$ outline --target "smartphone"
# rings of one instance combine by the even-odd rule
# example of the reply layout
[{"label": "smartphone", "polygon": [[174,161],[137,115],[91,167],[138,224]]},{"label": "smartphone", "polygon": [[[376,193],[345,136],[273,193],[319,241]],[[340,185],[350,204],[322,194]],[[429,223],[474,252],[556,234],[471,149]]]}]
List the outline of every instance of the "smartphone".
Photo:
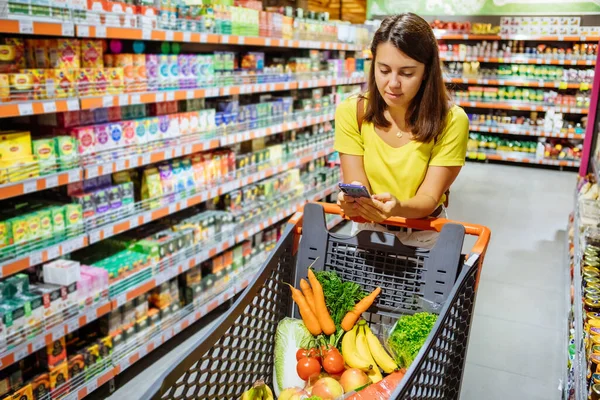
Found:
[{"label": "smartphone", "polygon": [[339,187],[342,192],[347,195],[351,197],[358,198],[362,197],[365,198],[369,198],[371,197],[366,187],[362,185],[355,185],[351,184],[339,183]]}]

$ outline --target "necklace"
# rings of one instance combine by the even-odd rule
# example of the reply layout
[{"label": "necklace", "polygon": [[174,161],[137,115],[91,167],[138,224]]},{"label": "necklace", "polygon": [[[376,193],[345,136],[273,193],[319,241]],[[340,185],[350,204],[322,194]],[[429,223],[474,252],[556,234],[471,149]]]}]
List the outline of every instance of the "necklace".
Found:
[{"label": "necklace", "polygon": [[401,132],[397,132],[396,135],[398,138],[402,138],[403,137],[403,133]]}]

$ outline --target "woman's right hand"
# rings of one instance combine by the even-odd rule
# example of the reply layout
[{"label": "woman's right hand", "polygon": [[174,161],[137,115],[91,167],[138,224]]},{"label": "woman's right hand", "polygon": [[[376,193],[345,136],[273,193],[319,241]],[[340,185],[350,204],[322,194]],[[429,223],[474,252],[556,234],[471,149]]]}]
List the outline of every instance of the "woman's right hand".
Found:
[{"label": "woman's right hand", "polygon": [[[338,194],[337,203],[341,208],[346,216],[350,218],[356,217],[360,216],[357,209],[354,205],[355,205],[355,198],[345,195],[341,190]],[[357,181],[353,181],[352,184],[354,185],[358,185],[362,186],[363,184]]]}]

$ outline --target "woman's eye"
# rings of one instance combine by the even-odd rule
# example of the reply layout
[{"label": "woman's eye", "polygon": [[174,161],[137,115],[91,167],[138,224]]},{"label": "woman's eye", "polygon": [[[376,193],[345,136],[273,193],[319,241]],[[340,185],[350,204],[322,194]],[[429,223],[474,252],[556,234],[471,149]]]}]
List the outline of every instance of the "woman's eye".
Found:
[{"label": "woman's eye", "polygon": [[380,70],[381,73],[384,74],[384,75],[389,73],[391,71],[388,71]]},{"label": "woman's eye", "polygon": [[403,74],[403,76],[407,77],[411,77],[415,74],[410,73],[412,74]]}]

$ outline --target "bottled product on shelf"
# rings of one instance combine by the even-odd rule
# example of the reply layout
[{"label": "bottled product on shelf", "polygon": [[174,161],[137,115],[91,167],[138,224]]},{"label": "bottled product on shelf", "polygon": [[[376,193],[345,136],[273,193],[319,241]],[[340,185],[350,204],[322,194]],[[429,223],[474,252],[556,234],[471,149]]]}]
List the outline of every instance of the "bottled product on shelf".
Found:
[{"label": "bottled product on shelf", "polygon": [[[547,91],[540,89],[533,89],[510,86],[492,87],[470,86],[465,90],[454,90],[453,95],[459,101],[467,101],[495,103],[506,103],[510,105],[510,102],[529,106],[566,107],[574,108],[573,112],[580,113],[587,113],[590,103],[590,95],[589,91],[576,91],[576,94],[564,94],[553,91]],[[574,110],[584,108],[584,112]]]},{"label": "bottled product on shelf", "polygon": [[476,61],[472,62],[449,62],[444,69],[444,73],[451,78],[470,78],[500,80],[512,80],[521,81],[535,84],[541,80],[550,83],[564,82],[569,83],[576,83],[578,88],[582,82],[592,84],[594,75],[594,69],[579,69],[554,66],[523,64],[507,64],[496,67],[482,68],[480,62]]},{"label": "bottled product on shelf", "polygon": [[571,43],[552,44],[542,43],[533,45],[533,43],[520,40],[494,41],[483,40],[474,44],[467,43],[461,44],[439,43],[440,54],[443,59],[455,57],[461,58],[480,57],[485,58],[504,59],[504,61],[495,61],[498,62],[508,62],[520,60],[542,60],[556,60],[595,61],[597,56],[598,48],[598,44],[578,43]]},{"label": "bottled product on shelf", "polygon": [[587,124],[587,117],[568,116],[550,110],[542,115],[537,112],[531,112],[528,116],[520,115],[510,115],[506,112],[494,111],[487,113],[469,113],[470,127],[470,131],[498,133],[517,135],[536,136],[578,138],[583,138]]}]

